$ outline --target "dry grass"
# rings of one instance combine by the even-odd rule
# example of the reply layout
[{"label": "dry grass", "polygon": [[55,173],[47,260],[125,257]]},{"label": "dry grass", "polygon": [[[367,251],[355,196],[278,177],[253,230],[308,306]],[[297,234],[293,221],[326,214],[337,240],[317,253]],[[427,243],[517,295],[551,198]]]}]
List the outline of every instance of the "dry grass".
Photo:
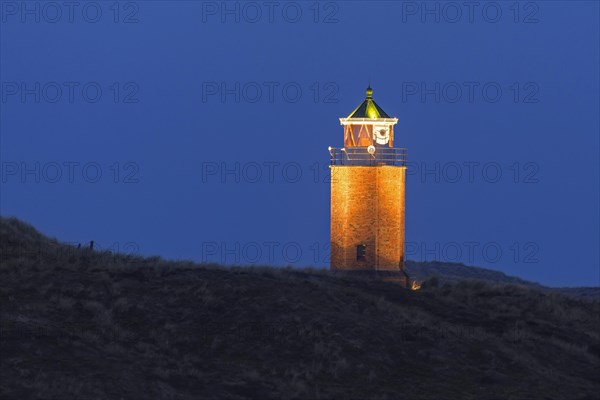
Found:
[{"label": "dry grass", "polygon": [[309,269],[235,268],[186,262],[172,263],[159,258],[143,259],[66,247],[46,238],[27,225],[11,218],[0,220],[0,279],[1,343],[0,397],[17,399],[62,398],[93,399],[105,398],[126,399],[268,398],[287,399],[598,399],[600,363],[599,303],[550,293],[523,285],[492,284],[476,281],[450,283],[434,279],[424,282],[422,289],[414,293],[389,283]]}]

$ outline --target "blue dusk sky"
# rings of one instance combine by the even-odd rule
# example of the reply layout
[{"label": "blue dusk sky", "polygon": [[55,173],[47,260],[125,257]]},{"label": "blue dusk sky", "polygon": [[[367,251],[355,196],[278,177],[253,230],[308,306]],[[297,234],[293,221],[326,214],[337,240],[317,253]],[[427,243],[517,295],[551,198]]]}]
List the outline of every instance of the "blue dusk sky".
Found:
[{"label": "blue dusk sky", "polygon": [[594,1],[472,2],[352,1],[245,2],[159,1],[36,2],[0,1],[0,53],[1,215],[18,217],[58,240],[77,243],[93,240],[102,248],[184,260],[235,263],[328,267],[329,215],[328,146],[341,147],[344,134],[338,118],[347,116],[363,100],[370,81],[376,102],[390,115],[397,118],[395,145],[407,148],[406,258],[421,261],[439,260],[477,265],[553,286],[599,285],[599,93],[599,3]]}]

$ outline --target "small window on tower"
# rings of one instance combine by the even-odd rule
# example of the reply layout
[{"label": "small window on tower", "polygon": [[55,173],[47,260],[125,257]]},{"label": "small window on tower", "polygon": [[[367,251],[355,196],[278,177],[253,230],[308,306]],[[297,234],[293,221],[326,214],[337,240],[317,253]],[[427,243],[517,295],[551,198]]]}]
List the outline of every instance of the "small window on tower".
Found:
[{"label": "small window on tower", "polygon": [[357,261],[366,261],[366,244],[361,244],[357,246]]}]

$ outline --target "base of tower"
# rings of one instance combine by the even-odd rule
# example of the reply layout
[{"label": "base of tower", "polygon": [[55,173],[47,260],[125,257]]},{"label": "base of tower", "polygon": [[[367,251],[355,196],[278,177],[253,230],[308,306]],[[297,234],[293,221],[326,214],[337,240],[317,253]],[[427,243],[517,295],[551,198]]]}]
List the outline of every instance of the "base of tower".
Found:
[{"label": "base of tower", "polygon": [[332,269],[337,274],[348,276],[355,276],[369,279],[380,280],[386,282],[392,282],[406,288],[411,288],[413,282],[405,271],[399,270],[385,270],[363,269]]}]

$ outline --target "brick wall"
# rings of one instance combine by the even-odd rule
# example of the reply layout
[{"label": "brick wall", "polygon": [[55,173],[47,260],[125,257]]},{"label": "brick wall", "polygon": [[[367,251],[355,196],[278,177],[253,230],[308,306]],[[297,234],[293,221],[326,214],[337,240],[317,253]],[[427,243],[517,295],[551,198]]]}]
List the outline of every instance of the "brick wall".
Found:
[{"label": "brick wall", "polygon": [[[389,166],[331,166],[331,269],[399,269],[403,258],[404,247],[405,167]],[[360,243],[366,245],[366,261],[357,261],[357,247]]]}]

